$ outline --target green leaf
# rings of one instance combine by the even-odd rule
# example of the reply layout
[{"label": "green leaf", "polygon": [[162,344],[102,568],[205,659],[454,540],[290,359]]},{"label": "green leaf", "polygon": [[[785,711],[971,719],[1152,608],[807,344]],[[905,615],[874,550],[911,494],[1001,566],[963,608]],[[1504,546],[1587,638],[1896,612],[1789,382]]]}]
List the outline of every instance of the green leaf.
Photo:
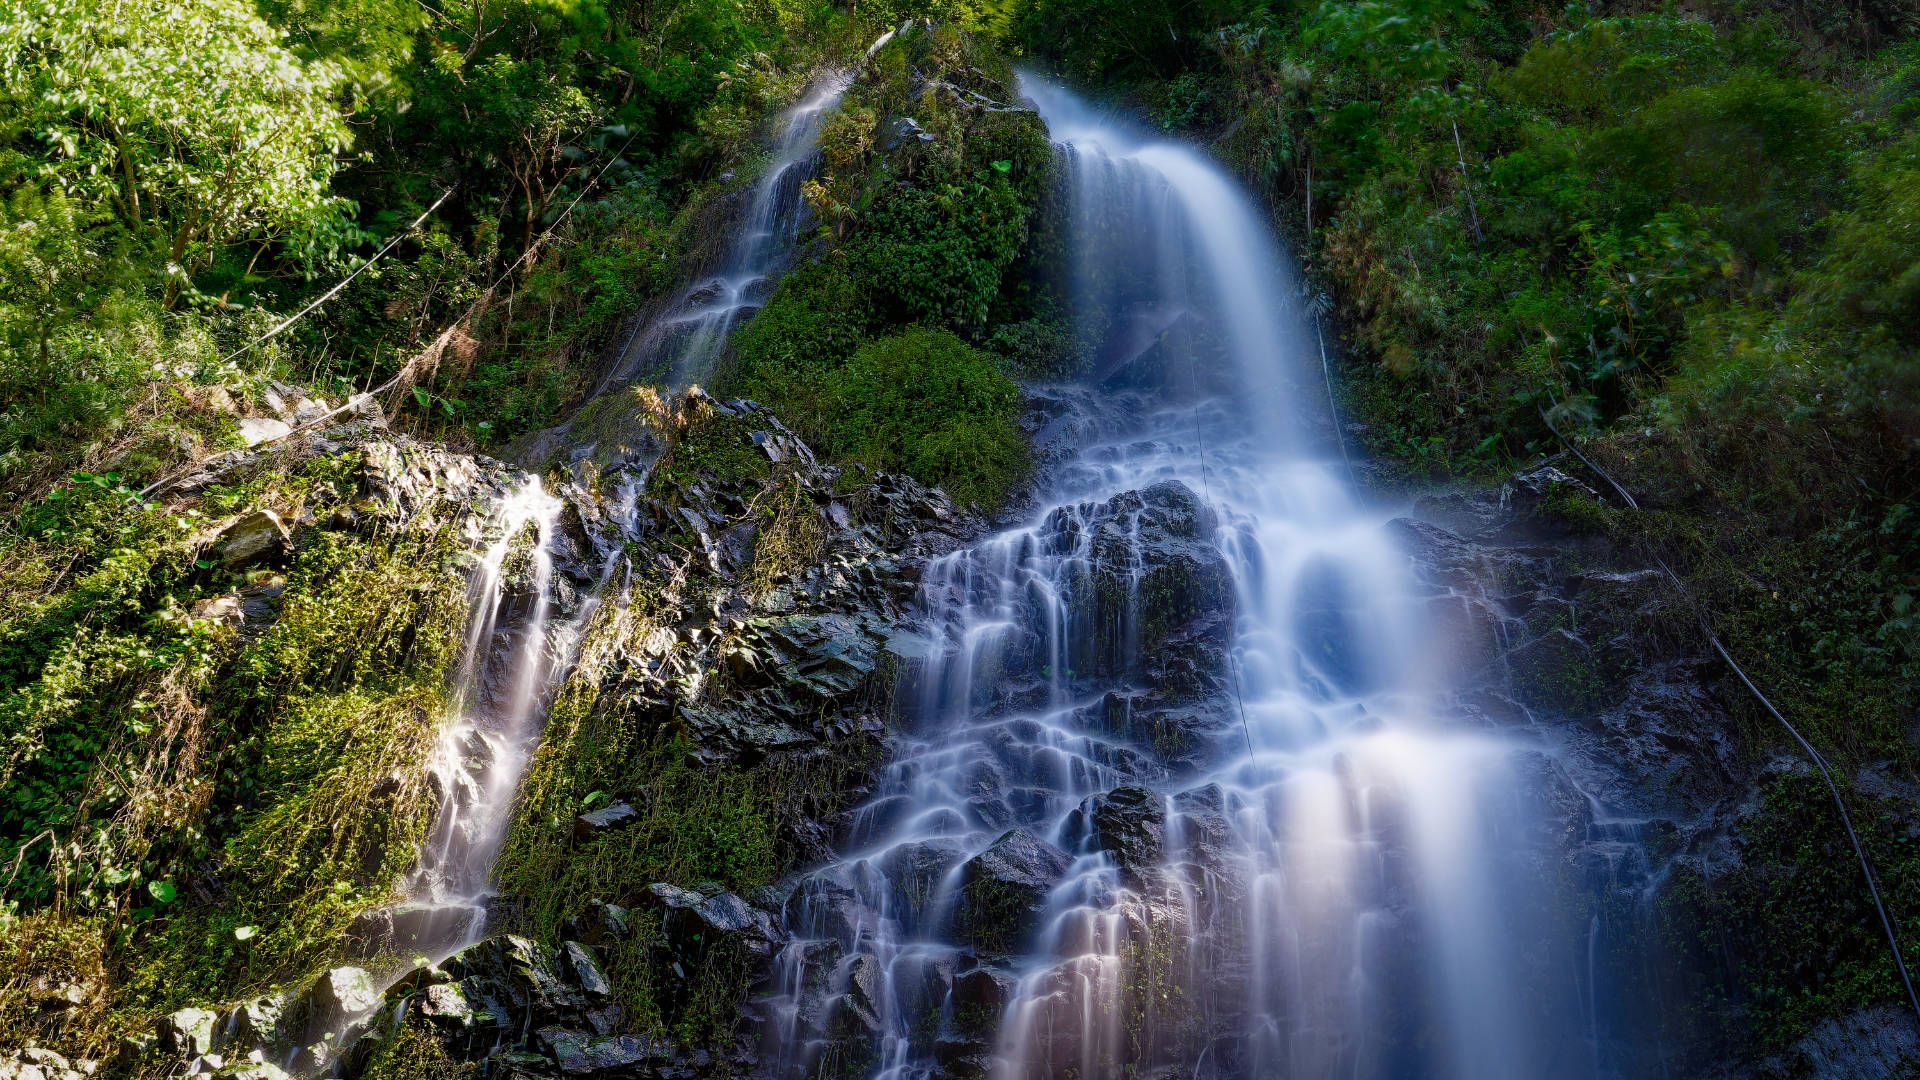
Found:
[{"label": "green leaf", "polygon": [[233,935],[236,940],[244,942],[251,939],[257,935],[258,931],[258,927],[250,925],[235,928]]},{"label": "green leaf", "polygon": [[1010,173],[1013,163],[1009,160],[997,160],[991,163],[993,168],[1002,173]]},{"label": "green leaf", "polygon": [[163,904],[173,903],[177,896],[177,888],[172,884],[165,881],[153,881],[148,884],[148,891],[154,899]]},{"label": "green leaf", "polygon": [[419,406],[424,409],[430,407],[431,397],[423,388],[416,386],[411,388],[412,395]]}]

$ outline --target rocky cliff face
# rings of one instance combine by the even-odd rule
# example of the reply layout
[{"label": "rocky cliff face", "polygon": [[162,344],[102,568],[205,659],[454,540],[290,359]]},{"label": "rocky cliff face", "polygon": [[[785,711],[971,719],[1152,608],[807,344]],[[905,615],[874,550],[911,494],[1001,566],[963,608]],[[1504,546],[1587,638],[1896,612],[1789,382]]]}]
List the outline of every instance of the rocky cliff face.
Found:
[{"label": "rocky cliff face", "polygon": [[[826,467],[772,416],[749,402],[720,403],[695,391],[685,401],[604,424],[551,482],[564,504],[551,546],[554,684],[543,697],[547,718],[502,849],[486,937],[435,965],[408,960],[423,945],[427,915],[403,904],[370,907],[356,918],[335,959],[359,958],[318,978],[224,1010],[196,1006],[167,1015],[154,1038],[127,1044],[128,1064],[184,1063],[192,1072],[250,1075],[321,1068],[379,1072],[410,1055],[530,1074],[680,1075],[741,1068],[752,1056],[739,1012],[775,941],[768,888],[783,871],[817,861],[882,757],[905,609],[922,564],[980,528],[939,493],[905,479]],[[375,520],[422,521],[426,508],[468,497],[482,509],[521,482],[512,469],[387,440],[375,425],[332,431],[315,450],[363,461],[354,494],[308,526],[364,527]],[[221,548],[294,549],[313,540],[257,513],[227,528]],[[423,819],[456,797],[421,780]],[[243,597],[231,605],[236,624],[273,620]]]},{"label": "rocky cliff face", "polygon": [[[367,418],[331,430],[272,467],[300,483],[254,493],[191,537],[191,617],[224,643],[209,695],[271,658],[314,690],[308,667],[354,657],[349,697],[391,688],[372,711],[325,714],[323,728],[379,742],[384,757],[325,788],[359,807],[323,863],[362,882],[283,968],[335,965],[240,1000],[203,991],[115,1053],[37,1049],[8,1059],[9,1072],[52,1077],[111,1066],[254,1077],[324,1068],[350,1075],[712,1076],[791,1072],[797,1061],[765,1055],[764,1033],[781,1024],[821,1069],[860,1075],[888,1027],[881,967],[864,951],[877,914],[963,942],[958,954],[925,964],[909,997],[952,1021],[926,1030],[943,1076],[979,1075],[1002,1040],[1001,1016],[1022,991],[1013,958],[1040,932],[1050,895],[1093,860],[1129,896],[1117,925],[1134,975],[1111,990],[1127,1026],[1118,1056],[1140,1064],[1189,1060],[1234,1023],[1251,974],[1232,957],[1194,952],[1197,926],[1246,887],[1222,847],[1230,830],[1222,791],[1174,783],[1215,763],[1239,735],[1226,659],[1236,601],[1211,512],[1191,489],[1165,482],[1048,516],[1028,539],[1061,559],[1060,585],[1086,619],[1067,653],[1049,653],[1048,611],[1028,609],[989,686],[963,801],[1002,832],[974,856],[942,842],[894,847],[882,863],[840,861],[835,852],[888,829],[886,791],[940,742],[913,704],[931,656],[929,599],[962,600],[982,523],[913,481],[826,466],[762,408],[699,396],[600,425],[548,477],[562,499],[553,600],[577,630],[550,643],[563,664],[501,854],[486,936],[436,964],[414,963],[412,925],[389,889],[428,824],[452,796],[415,768],[450,659],[426,639],[457,621],[462,565],[524,473],[396,438]],[[1536,739],[1537,828],[1557,855],[1532,870],[1556,882],[1563,941],[1542,962],[1575,965],[1612,1007],[1595,1010],[1594,1039],[1627,1075],[1896,1076],[1920,1058],[1904,1018],[1882,1009],[1786,1013],[1767,981],[1783,965],[1872,966],[1880,947],[1822,789],[1800,761],[1757,752],[1690,610],[1658,572],[1580,528],[1567,497],[1593,498],[1576,479],[1548,467],[1493,491],[1432,495],[1392,525],[1424,585],[1463,717]],[[222,852],[181,883],[210,936],[287,932],[246,898],[258,866],[244,815]],[[1912,791],[1868,769],[1852,777],[1856,812],[1878,854],[1913,835]],[[1072,716],[1071,775],[1035,769],[1031,746],[1052,737],[1024,718],[1057,687],[1113,685]],[[82,1024],[114,975],[48,967],[33,977],[44,1029]],[[1090,783],[1074,814],[1072,853],[1025,827],[1038,806]],[[1084,1056],[1073,1024],[1034,1024],[1057,1035],[1024,1049],[1065,1069]],[[268,458],[184,483],[175,500],[224,492]],[[387,595],[390,618],[332,628],[321,615]],[[1202,964],[1205,994],[1177,1001],[1163,994]]]},{"label": "rocky cliff face", "polygon": [[[1575,477],[1548,465],[1517,477],[1499,490],[1429,496],[1395,526],[1429,584],[1467,681],[1460,704],[1491,726],[1532,729],[1541,735],[1542,827],[1556,834],[1565,858],[1541,871],[1558,875],[1572,925],[1586,922],[1584,964],[1594,994],[1618,1004],[1596,1020],[1595,1042],[1628,1075],[1900,1076],[1920,1067],[1920,1032],[1900,1009],[1848,1005],[1843,972],[1858,964],[1888,993],[1897,985],[1867,890],[1823,783],[1769,719],[1758,715],[1701,630],[1701,614],[1658,567],[1591,530],[1579,510],[1600,498]],[[1842,772],[1847,794],[1883,884],[1910,880],[1906,846],[1920,831],[1912,789],[1870,766]],[[1833,986],[1833,996],[1802,997],[1790,988],[1797,982]]]}]

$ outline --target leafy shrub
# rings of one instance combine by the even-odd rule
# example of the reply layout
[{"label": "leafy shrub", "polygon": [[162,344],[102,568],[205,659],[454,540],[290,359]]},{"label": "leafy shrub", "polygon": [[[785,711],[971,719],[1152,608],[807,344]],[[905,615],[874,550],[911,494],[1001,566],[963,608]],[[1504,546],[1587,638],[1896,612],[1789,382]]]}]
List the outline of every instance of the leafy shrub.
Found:
[{"label": "leafy shrub", "polygon": [[336,152],[348,146],[349,133],[333,98],[342,73],[330,62],[304,62],[280,44],[281,33],[262,19],[252,5],[228,0],[161,0],[132,17],[120,5],[93,0],[53,3],[38,0],[0,25],[0,100],[55,151],[58,174],[97,205],[111,205],[128,228],[149,233],[164,247],[172,295],[223,246],[249,236],[286,237],[311,248],[319,235],[339,233],[341,201],[330,189]]},{"label": "leafy shrub", "polygon": [[825,261],[793,271],[782,282],[772,299],[735,337],[735,358],[720,383],[729,396],[744,396],[771,405],[784,421],[802,430],[816,429],[822,418],[822,392],[828,374],[840,366],[867,340],[871,314],[865,291],[849,271],[844,257],[831,256]]},{"label": "leafy shrub", "polygon": [[999,501],[1027,467],[1027,447],[1016,421],[1020,398],[1017,386],[985,355],[947,332],[914,330],[868,344],[827,380],[826,397],[833,423],[824,433],[828,447],[837,455],[883,469],[902,469],[925,481],[942,485],[957,499],[993,505]]},{"label": "leafy shrub", "polygon": [[982,326],[999,287],[1001,272],[1014,260],[1025,237],[1026,209],[1008,179],[991,170],[985,175],[927,187],[903,185],[876,203],[866,218],[867,234],[859,250],[861,270],[903,321],[922,321],[961,326]]}]

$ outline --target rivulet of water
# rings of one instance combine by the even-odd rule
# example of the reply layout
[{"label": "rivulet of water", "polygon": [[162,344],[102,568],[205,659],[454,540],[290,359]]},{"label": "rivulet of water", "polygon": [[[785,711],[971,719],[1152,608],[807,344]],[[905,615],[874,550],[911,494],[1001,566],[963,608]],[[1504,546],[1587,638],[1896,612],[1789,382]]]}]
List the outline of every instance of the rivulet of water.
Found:
[{"label": "rivulet of water", "polygon": [[[640,378],[677,388],[707,379],[733,330],[766,303],[810,213],[802,189],[813,170],[821,128],[841,100],[852,80],[852,71],[835,70],[820,76],[802,99],[781,116],[772,160],[747,197],[743,219],[719,268],[686,288],[630,336],[596,392],[604,393]],[[889,32],[873,44],[876,49],[893,35]]]}]

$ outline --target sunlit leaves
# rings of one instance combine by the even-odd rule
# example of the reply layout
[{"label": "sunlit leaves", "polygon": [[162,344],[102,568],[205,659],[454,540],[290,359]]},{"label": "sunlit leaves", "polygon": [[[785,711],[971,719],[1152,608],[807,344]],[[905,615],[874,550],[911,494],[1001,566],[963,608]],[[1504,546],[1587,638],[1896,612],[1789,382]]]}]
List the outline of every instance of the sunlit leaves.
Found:
[{"label": "sunlit leaves", "polygon": [[335,155],[350,139],[333,99],[341,71],[327,62],[304,62],[284,46],[280,35],[243,0],[147,0],[131,4],[94,0],[26,0],[0,18],[0,104],[25,118],[46,150],[40,172],[64,190],[114,209],[127,224],[157,236],[176,279],[206,265],[220,246],[245,237],[282,237],[318,228],[341,208],[330,188]]}]

